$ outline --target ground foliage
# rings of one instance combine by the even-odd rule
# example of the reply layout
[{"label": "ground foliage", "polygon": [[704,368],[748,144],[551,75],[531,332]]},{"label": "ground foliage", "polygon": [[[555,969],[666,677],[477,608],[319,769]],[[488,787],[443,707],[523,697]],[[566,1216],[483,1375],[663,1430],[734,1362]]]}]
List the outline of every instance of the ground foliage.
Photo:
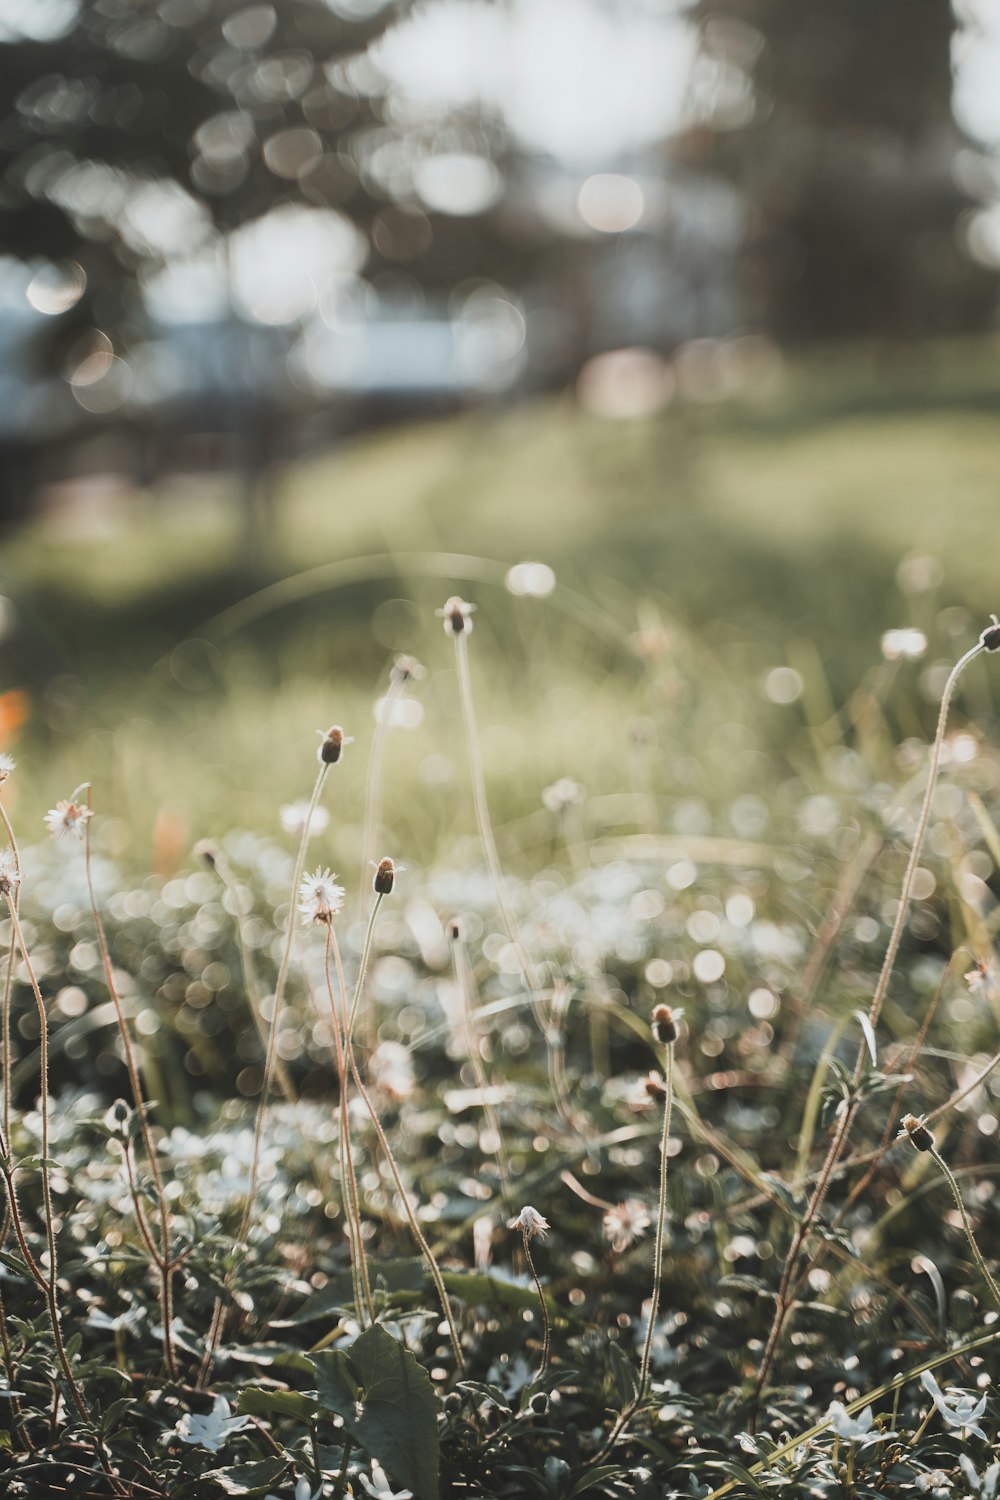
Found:
[{"label": "ground foliage", "polygon": [[[72,838],[25,848],[19,918],[50,1019],[49,1173],[60,1323],[83,1412],[71,1393],[27,1254],[46,1267],[37,1013],[22,958],[14,966],[7,1172],[25,1241],[8,1229],[2,1252],[7,1494],[447,1497],[973,1495],[998,1493],[995,1373],[998,1313],[944,1176],[897,1131],[903,1111],[930,1115],[988,1263],[1000,1226],[995,1190],[996,1074],[955,1100],[994,1061],[999,990],[993,970],[999,771],[993,724],[968,717],[995,662],[971,665],[969,698],[956,712],[896,972],[875,1034],[863,1024],[891,927],[926,778],[927,744],[890,736],[889,694],[909,695],[913,679],[882,667],[834,725],[813,726],[810,761],[769,773],[751,720],[728,698],[697,724],[732,772],[706,792],[691,745],[672,792],[630,828],[609,825],[572,782],[546,789],[541,861],[502,843],[507,900],[546,986],[546,1007],[531,1001],[477,848],[424,869],[410,851],[379,911],[358,1034],[358,1061],[445,1284],[467,1368],[459,1370],[425,1261],[417,1251],[367,1112],[352,1088],[349,1115],[377,1321],[357,1316],[345,1229],[324,925],[299,923],[293,843],[236,830],[173,878],[130,880],[93,818],[96,886],[119,992],[140,1054],[172,1231],[174,1376],[164,1370],[161,1286],[137,1220],[137,1200],[153,1224],[157,1201],[117,1036],[79,845]],[[644,1082],[666,1063],[648,1020],[660,1003],[682,1010],[669,1138],[664,1271],[646,1392],[638,1380],[652,1297],[661,1107]],[[848,1149],[808,1237],[793,1307],[760,1400],[755,1391],[785,1258],[844,1105],[857,1110]],[[288,924],[299,927],[248,1235],[240,1241],[268,1028]],[[350,991],[362,960],[371,896],[354,881],[337,919]],[[541,1308],[513,1215],[531,1203],[551,1228],[530,1243],[551,1321],[552,1359],[545,1369]],[[497,1113],[513,1180],[505,1200],[486,1102]],[[473,981],[464,993],[456,975],[454,917]],[[217,1298],[226,1314],[214,1359],[205,1359]],[[553,1067],[566,1069],[567,1104],[554,1108]],[[336,765],[325,798],[337,809]]]}]

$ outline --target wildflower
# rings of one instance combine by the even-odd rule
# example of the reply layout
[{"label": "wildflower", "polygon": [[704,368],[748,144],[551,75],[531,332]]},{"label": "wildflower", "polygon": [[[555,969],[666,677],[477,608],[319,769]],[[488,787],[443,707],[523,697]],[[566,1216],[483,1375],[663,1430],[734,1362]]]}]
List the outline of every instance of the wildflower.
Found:
[{"label": "wildflower", "polygon": [[947,1388],[943,1393],[932,1372],[926,1369],[920,1377],[921,1383],[931,1397],[938,1412],[949,1427],[960,1429],[964,1440],[966,1432],[986,1440],[986,1433],[976,1424],[985,1411],[987,1399],[985,1395],[976,1403],[973,1396],[956,1388]]},{"label": "wildflower", "polygon": [[80,840],[84,839],[87,823],[92,816],[92,810],[84,804],[69,799],[58,801],[55,808],[51,809],[45,814],[44,821],[49,831],[57,840],[68,832]]},{"label": "wildflower", "polygon": [[393,889],[396,868],[392,859],[387,857],[379,861],[373,881],[373,888],[375,893],[381,895],[389,895]]},{"label": "wildflower", "polygon": [[409,681],[421,680],[426,674],[426,670],[417,659],[409,655],[402,654],[396,657],[390,672],[390,680],[395,683],[404,684]]},{"label": "wildflower", "polygon": [[583,802],[585,796],[584,787],[567,777],[561,777],[554,783],[544,789],[541,795],[544,806],[550,811],[558,815]]},{"label": "wildflower", "polygon": [[247,1416],[233,1417],[228,1399],[220,1395],[215,1398],[212,1411],[204,1416],[186,1412],[176,1424],[175,1433],[182,1441],[201,1446],[216,1454],[233,1433],[246,1427],[251,1419]]},{"label": "wildflower", "polygon": [[963,977],[971,994],[989,1001],[997,997],[998,989],[998,980],[995,968],[989,961],[981,958],[977,960],[975,968],[965,973]]},{"label": "wildflower", "polygon": [[655,1102],[663,1102],[667,1097],[667,1090],[663,1079],[657,1072],[651,1072],[643,1082],[643,1088],[647,1098]]},{"label": "wildflower", "polygon": [[0,894],[8,897],[13,894],[21,878],[16,859],[13,849],[8,847],[0,852]]},{"label": "wildflower", "polygon": [[473,626],[471,615],[475,606],[465,601],[459,596],[452,596],[446,602],[443,608],[435,613],[443,619],[445,634],[459,635],[463,632],[471,633]]},{"label": "wildflower", "polygon": [[887,661],[904,660],[918,660],[927,650],[927,638],[923,631],[915,628],[901,628],[888,630],[881,636],[881,648],[883,656]]},{"label": "wildflower", "polygon": [[353,742],[351,737],[345,736],[342,728],[337,724],[324,731],[320,730],[316,732],[321,738],[322,743],[317,752],[317,757],[322,764],[331,765],[339,761],[344,747]]},{"label": "wildflower", "polygon": [[651,1020],[651,1029],[655,1040],[662,1045],[670,1045],[677,1040],[679,1033],[679,1022],[684,1013],[682,1009],[674,1009],[659,1003],[652,1011]]},{"label": "wildflower", "polygon": [[216,847],[209,840],[202,840],[195,846],[194,853],[201,859],[211,868],[215,868],[217,861],[218,855]]},{"label": "wildflower", "polygon": [[308,818],[309,836],[323,833],[329,824],[329,813],[324,807],[317,805],[310,814],[310,804],[304,800],[280,807],[280,820],[283,831],[291,835],[300,834],[305,827]]},{"label": "wildflower", "polygon": [[641,1238],[652,1222],[650,1215],[645,1205],[640,1200],[630,1199],[611,1208],[604,1214],[603,1221],[604,1232],[616,1254],[620,1254]]},{"label": "wildflower", "polygon": [[519,1215],[508,1221],[508,1229],[518,1229],[529,1239],[538,1233],[544,1239],[551,1227],[538,1211],[529,1205],[525,1205]]},{"label": "wildflower", "polygon": [[5,753],[0,753],[0,784],[2,784],[16,768],[16,763],[11,756]]},{"label": "wildflower", "polygon": [[1000,1462],[993,1463],[985,1472],[981,1478],[977,1474],[974,1466],[966,1454],[960,1454],[959,1463],[970,1488],[984,1500],[997,1500],[997,1490],[1000,1483]]},{"label": "wildflower", "polygon": [[1000,649],[1000,622],[995,614],[991,614],[992,625],[983,630],[980,637],[980,642],[987,651],[994,651]]},{"label": "wildflower", "polygon": [[300,887],[299,909],[306,923],[314,922],[329,923],[342,908],[345,895],[345,888],[335,883],[335,876],[330,870],[317,867],[314,874],[305,876]]},{"label": "wildflower", "polygon": [[842,1403],[838,1401],[832,1401],[827,1412],[827,1418],[837,1435],[846,1440],[868,1444],[896,1436],[891,1431],[872,1431],[874,1420],[872,1405],[868,1406],[855,1417],[851,1417]]},{"label": "wildflower", "polygon": [[384,1471],[376,1459],[371,1459],[372,1481],[363,1472],[358,1475],[359,1480],[373,1500],[412,1500],[412,1491],[408,1489],[397,1491],[392,1490]]},{"label": "wildflower", "polygon": [[924,1117],[917,1117],[911,1114],[907,1114],[903,1117],[902,1128],[897,1138],[907,1136],[916,1149],[924,1152],[932,1150],[934,1145],[934,1136],[926,1126],[924,1122]]}]

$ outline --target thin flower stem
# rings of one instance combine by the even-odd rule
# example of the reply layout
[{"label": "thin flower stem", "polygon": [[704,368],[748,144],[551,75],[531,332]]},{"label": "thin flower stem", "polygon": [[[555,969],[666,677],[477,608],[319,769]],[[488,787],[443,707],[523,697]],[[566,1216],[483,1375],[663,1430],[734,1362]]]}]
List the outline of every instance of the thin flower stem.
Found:
[{"label": "thin flower stem", "polygon": [[[245,1247],[253,1212],[257,1189],[263,1133],[268,1101],[277,1061],[277,1045],[283,1001],[294,943],[297,897],[301,882],[312,818],[319,801],[328,768],[327,762],[321,762],[303,824],[293,870],[285,941],[276,982],[273,1007],[269,1025],[264,1072],[255,1119],[250,1175],[243,1213],[237,1235],[237,1244]],[[198,1387],[205,1387],[210,1376],[215,1354],[221,1341],[225,1320],[224,1298],[220,1295],[216,1298],[198,1378]],[[226,1279],[227,1287],[231,1278],[231,1271]]]},{"label": "thin flower stem", "polygon": [[665,1076],[665,1093],[662,1131],[660,1147],[660,1174],[658,1212],[654,1254],[654,1277],[649,1318],[640,1364],[638,1399],[643,1400],[647,1393],[653,1339],[659,1307],[662,1283],[662,1265],[667,1203],[668,1151],[673,1092],[674,1046],[672,1041],[666,1045]]},{"label": "thin flower stem", "polygon": [[961,1195],[960,1189],[952,1171],[937,1149],[932,1146],[929,1152],[947,1180],[961,1217],[968,1242],[980,1271],[998,1308],[1000,1308],[1000,1289],[989,1270],[979,1247]]},{"label": "thin flower stem", "polygon": [[[84,822],[84,866],[92,915],[107,986],[114,1008],[135,1108],[139,1121],[145,1153],[153,1180],[160,1223],[160,1248],[150,1253],[159,1274],[163,1337],[164,1361],[168,1375],[173,1379],[177,1376],[171,1319],[173,1267],[171,1261],[170,1219],[156,1147],[152,1137],[144,1091],[132,1041],[115,980],[106,935],[93,881],[90,820]],[[92,804],[92,788],[87,782],[81,789],[86,795],[88,810]]]},{"label": "thin flower stem", "polygon": [[[5,1138],[10,1142],[11,1136],[12,1079],[13,1056],[11,1042],[11,999],[16,950],[15,943],[10,943],[4,980],[2,1008],[3,1084],[4,1099],[3,1108],[3,1130]],[[2,799],[0,799],[0,815],[14,856],[15,868],[18,878],[13,897],[15,906],[19,911],[21,865],[19,850],[12,824]]]},{"label": "thin flower stem", "polygon": [[348,1235],[358,1322],[362,1323],[365,1310],[371,1323],[375,1322],[375,1312],[363,1235],[359,1193],[351,1140],[348,1101],[349,1078],[342,1034],[330,973],[330,959],[333,954],[341,997],[341,1007],[346,1013],[346,990],[339,948],[331,919],[327,924],[325,972],[335,1042],[339,1089],[339,1146],[341,1161],[342,1198],[348,1226]]},{"label": "thin flower stem", "polygon": [[345,1023],[345,1033],[348,1038],[352,1038],[357,1015],[363,998],[365,981],[372,948],[375,923],[384,895],[376,891],[375,899],[369,919],[361,957],[359,964],[354,993],[349,1013]]},{"label": "thin flower stem", "polygon": [[[260,1012],[260,986],[251,948],[247,940],[244,916],[240,907],[231,873],[221,854],[213,853],[211,864],[231,902],[241,966],[243,973],[248,1008],[262,1045],[266,1050],[268,1038],[266,1024]],[[280,1057],[276,1060],[275,1075],[287,1102],[294,1104],[297,1100],[297,1093],[287,1068]]]},{"label": "thin flower stem", "polygon": [[487,1127],[494,1142],[504,1205],[511,1210],[514,1206],[509,1161],[498,1115],[489,1097],[489,1082],[480,1050],[473,1000],[474,989],[471,971],[462,937],[458,934],[452,941],[454,974],[461,1005],[468,1055],[482,1100],[482,1108]]},{"label": "thin flower stem", "polygon": [[246,1242],[256,1197],[264,1123],[275,1067],[282,1009],[294,942],[296,923],[296,902],[304,867],[307,846],[313,815],[318,804],[328,768],[326,762],[321,762],[302,829],[294,866],[285,939],[276,982],[273,1008],[270,1021],[264,1073],[256,1115],[249,1186],[237,1239],[241,1244]]},{"label": "thin flower stem", "polygon": [[[370,921],[352,1009],[344,1030],[343,1044],[350,1075],[368,1111],[379,1143],[399,1194],[410,1230],[426,1262],[444,1312],[458,1368],[463,1374],[466,1368],[457,1328],[438,1263],[425,1237],[412,1207],[388,1139],[379,1119],[377,1111],[360,1075],[354,1051],[351,1027],[356,1012],[372,937],[375,918],[382,898],[377,895]],[[334,933],[332,942],[335,959],[339,966],[339,949]],[[342,970],[338,969],[342,985]]]},{"label": "thin flower stem", "polygon": [[49,1159],[48,1023],[44,1003],[30,959],[15,903],[8,889],[5,895],[13,931],[29,980],[39,1017],[41,1156],[40,1166],[48,1263],[46,1276],[28,1249],[16,1207],[11,1167],[4,1168],[4,1175],[8,1190],[8,1202],[19,1243],[29,1269],[41,1288],[46,1299],[57,1357],[79,1415],[86,1422],[90,1423],[90,1415],[72,1372],[63,1341],[57,1297],[58,1269]]},{"label": "thin flower stem", "polygon": [[658,1316],[662,1283],[662,1263],[666,1221],[669,1135],[673,1096],[673,1080],[675,1043],[666,1044],[663,1121],[660,1142],[660,1167],[659,1196],[654,1256],[654,1275],[648,1323],[641,1356],[638,1382],[634,1397],[623,1409],[605,1443],[587,1462],[584,1467],[590,1469],[604,1462],[631,1421],[648,1397],[652,1345]]},{"label": "thin flower stem", "polygon": [[538,1295],[543,1320],[543,1347],[540,1367],[533,1380],[541,1381],[547,1373],[550,1358],[551,1340],[551,1323],[546,1301],[530,1249],[531,1230],[523,1226],[522,1235],[524,1252]]},{"label": "thin flower stem", "polygon": [[[825,1160],[785,1260],[772,1323],[754,1387],[754,1407],[760,1402],[783,1333],[792,1310],[793,1300],[789,1294],[798,1272],[800,1259],[809,1233],[820,1211],[858,1110],[856,1091],[864,1072],[867,1049],[866,1041],[862,1038],[851,1080],[850,1099],[840,1118]],[[944,686],[931,753],[926,786],[903,879],[898,905],[885,956],[870,1004],[868,1018],[872,1032],[876,1028],[895,964],[911,901],[913,885],[929,823],[940,766],[941,754],[950,706],[955,687],[966,666],[986,648],[981,639],[955,663]]]}]

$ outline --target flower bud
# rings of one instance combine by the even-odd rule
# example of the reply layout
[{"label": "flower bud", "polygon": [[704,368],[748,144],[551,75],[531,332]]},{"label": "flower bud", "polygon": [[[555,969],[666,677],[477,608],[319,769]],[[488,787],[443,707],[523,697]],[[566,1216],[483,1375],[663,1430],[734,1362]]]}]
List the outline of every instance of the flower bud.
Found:
[{"label": "flower bud", "polygon": [[335,725],[324,731],[317,731],[321,736],[322,742],[317,753],[320,762],[327,765],[331,765],[337,763],[341,757],[343,748],[351,742],[351,738],[345,736],[341,726]]},{"label": "flower bud", "polygon": [[474,606],[464,600],[459,596],[451,596],[446,602],[442,610],[437,612],[443,619],[445,634],[459,635],[464,632],[469,634],[473,628],[473,622],[471,616]]},{"label": "flower bud", "polygon": [[923,1119],[907,1113],[902,1120],[903,1130],[916,1150],[925,1152],[934,1149],[934,1136],[924,1123]]},{"label": "flower bud", "polygon": [[648,1098],[656,1102],[664,1102],[667,1097],[667,1090],[663,1081],[658,1075],[650,1074],[642,1083]]},{"label": "flower bud", "polygon": [[373,889],[377,895],[387,895],[392,892],[395,878],[395,868],[394,861],[387,857],[380,860],[373,879]]},{"label": "flower bud", "polygon": [[548,1410],[549,1402],[548,1396],[543,1392],[538,1392],[531,1397],[529,1403],[532,1413],[539,1416],[545,1415]]},{"label": "flower bud", "polygon": [[677,1041],[679,1033],[679,1021],[683,1011],[673,1011],[668,1005],[659,1004],[654,1007],[651,1017],[651,1029],[655,1040],[662,1045],[669,1045]]},{"label": "flower bud", "polygon": [[992,616],[994,623],[980,634],[980,642],[987,651],[994,651],[1000,649],[1000,624],[997,620],[996,616]]}]

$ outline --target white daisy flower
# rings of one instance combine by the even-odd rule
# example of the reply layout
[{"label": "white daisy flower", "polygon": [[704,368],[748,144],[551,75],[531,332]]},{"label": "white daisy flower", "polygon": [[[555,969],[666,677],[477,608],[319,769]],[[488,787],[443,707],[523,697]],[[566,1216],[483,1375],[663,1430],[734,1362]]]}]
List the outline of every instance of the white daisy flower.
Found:
[{"label": "white daisy flower", "polygon": [[6,780],[16,767],[16,763],[10,755],[5,753],[0,753],[0,784]]},{"label": "white daisy flower", "polygon": [[306,924],[315,922],[328,923],[342,908],[345,896],[345,888],[335,883],[335,875],[328,869],[318,868],[313,874],[305,876],[300,886],[299,909]]},{"label": "white daisy flower", "polygon": [[603,1222],[604,1232],[616,1254],[620,1254],[641,1238],[652,1222],[647,1207],[638,1200],[630,1199],[611,1208],[604,1214]]}]

